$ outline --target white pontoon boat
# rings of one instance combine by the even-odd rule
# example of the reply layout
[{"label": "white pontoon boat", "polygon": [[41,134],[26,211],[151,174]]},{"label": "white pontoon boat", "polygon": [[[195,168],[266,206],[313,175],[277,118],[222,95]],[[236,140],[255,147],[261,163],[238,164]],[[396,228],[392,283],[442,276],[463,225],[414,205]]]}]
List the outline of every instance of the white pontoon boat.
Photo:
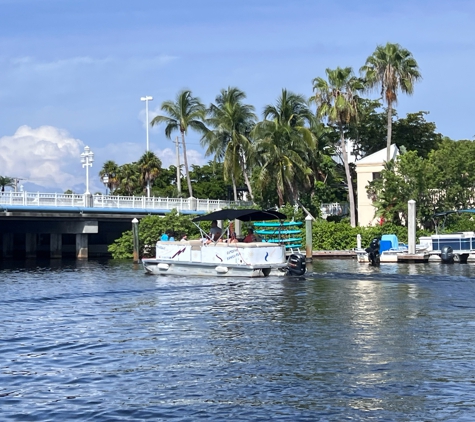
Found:
[{"label": "white pontoon boat", "polygon": [[[300,254],[291,254],[287,259],[284,244],[261,242],[243,243],[245,242],[231,243],[225,241],[229,239],[221,238],[217,241],[192,240],[188,241],[158,241],[156,245],[156,258],[143,258],[142,261],[146,272],[153,274],[165,274],[195,276],[197,275],[238,276],[254,277],[274,275],[303,275],[306,270],[305,257]],[[274,220],[285,220],[286,216],[279,212],[271,210],[265,211],[250,209],[239,210],[233,209],[225,209],[195,218],[193,222],[220,220],[232,220],[237,219],[244,222]],[[197,225],[205,239],[207,234]],[[223,231],[222,237],[229,232],[229,227]]]}]

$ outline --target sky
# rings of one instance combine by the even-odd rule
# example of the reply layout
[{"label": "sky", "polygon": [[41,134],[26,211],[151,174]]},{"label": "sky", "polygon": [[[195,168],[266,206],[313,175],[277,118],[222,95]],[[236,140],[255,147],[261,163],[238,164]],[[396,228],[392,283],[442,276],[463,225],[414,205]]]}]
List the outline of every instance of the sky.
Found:
[{"label": "sky", "polygon": [[[475,134],[473,111],[475,54],[475,2],[460,0],[342,0],[335,2],[316,0],[174,0],[0,0],[0,176],[19,177],[25,190],[62,192],[69,189],[81,194],[84,190],[86,174],[79,156],[87,144],[95,154],[90,180],[91,192],[105,191],[98,174],[106,160],[114,160],[120,165],[138,160],[146,149],[145,103],[139,97],[153,96],[148,108],[150,120],[159,113],[161,102],[174,99],[180,90],[188,88],[208,106],[222,89],[233,85],[244,91],[260,117],[265,104],[274,104],[283,88],[308,97],[312,95],[312,79],[325,76],[325,69],[350,66],[357,72],[379,44],[397,43],[410,51],[418,62],[423,79],[416,85],[412,96],[400,95],[396,108],[400,117],[422,110],[430,112],[426,119],[435,123],[439,132],[454,139],[473,139]],[[150,150],[156,153],[166,168],[176,162],[173,140],[166,138],[163,124],[149,129]],[[187,136],[188,162],[201,165],[209,161],[200,145],[198,134],[191,132]]]}]

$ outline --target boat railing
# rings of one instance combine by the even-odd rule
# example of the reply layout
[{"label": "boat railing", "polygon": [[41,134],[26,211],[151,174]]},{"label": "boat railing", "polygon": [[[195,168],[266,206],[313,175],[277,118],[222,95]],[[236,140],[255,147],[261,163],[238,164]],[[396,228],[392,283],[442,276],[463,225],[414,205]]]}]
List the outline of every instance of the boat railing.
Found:
[{"label": "boat railing", "polygon": [[320,206],[320,210],[322,218],[325,219],[329,216],[340,216],[347,215],[349,212],[349,207],[348,203],[322,203]]}]

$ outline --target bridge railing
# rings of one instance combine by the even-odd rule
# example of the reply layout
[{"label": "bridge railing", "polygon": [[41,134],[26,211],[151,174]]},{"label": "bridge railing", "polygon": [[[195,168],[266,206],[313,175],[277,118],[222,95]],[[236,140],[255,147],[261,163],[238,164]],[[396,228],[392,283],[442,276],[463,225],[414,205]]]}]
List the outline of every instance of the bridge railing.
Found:
[{"label": "bridge railing", "polygon": [[347,215],[349,212],[349,207],[348,203],[322,203],[320,207],[322,218],[326,219],[329,216],[338,216]]},{"label": "bridge railing", "polygon": [[192,211],[205,211],[209,212],[228,207],[245,206],[249,206],[253,203],[243,201],[239,202],[208,199],[185,198],[139,197],[132,196],[98,195],[74,194],[46,193],[38,193],[5,191],[0,194],[0,205],[34,206],[61,207],[83,207],[92,206],[95,208],[115,208],[123,209],[127,208],[142,209],[164,209],[169,210],[174,209]]}]

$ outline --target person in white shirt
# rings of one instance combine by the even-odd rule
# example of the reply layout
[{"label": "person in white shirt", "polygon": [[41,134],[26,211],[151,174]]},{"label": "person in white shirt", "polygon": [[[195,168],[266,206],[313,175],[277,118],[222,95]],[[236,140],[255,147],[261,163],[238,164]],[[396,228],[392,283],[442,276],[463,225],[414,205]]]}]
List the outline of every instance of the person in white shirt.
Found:
[{"label": "person in white shirt", "polygon": [[210,232],[208,236],[212,241],[217,242],[219,239],[222,233],[222,230],[219,226],[218,228],[217,221],[215,220],[213,220],[211,224],[211,227]]}]

